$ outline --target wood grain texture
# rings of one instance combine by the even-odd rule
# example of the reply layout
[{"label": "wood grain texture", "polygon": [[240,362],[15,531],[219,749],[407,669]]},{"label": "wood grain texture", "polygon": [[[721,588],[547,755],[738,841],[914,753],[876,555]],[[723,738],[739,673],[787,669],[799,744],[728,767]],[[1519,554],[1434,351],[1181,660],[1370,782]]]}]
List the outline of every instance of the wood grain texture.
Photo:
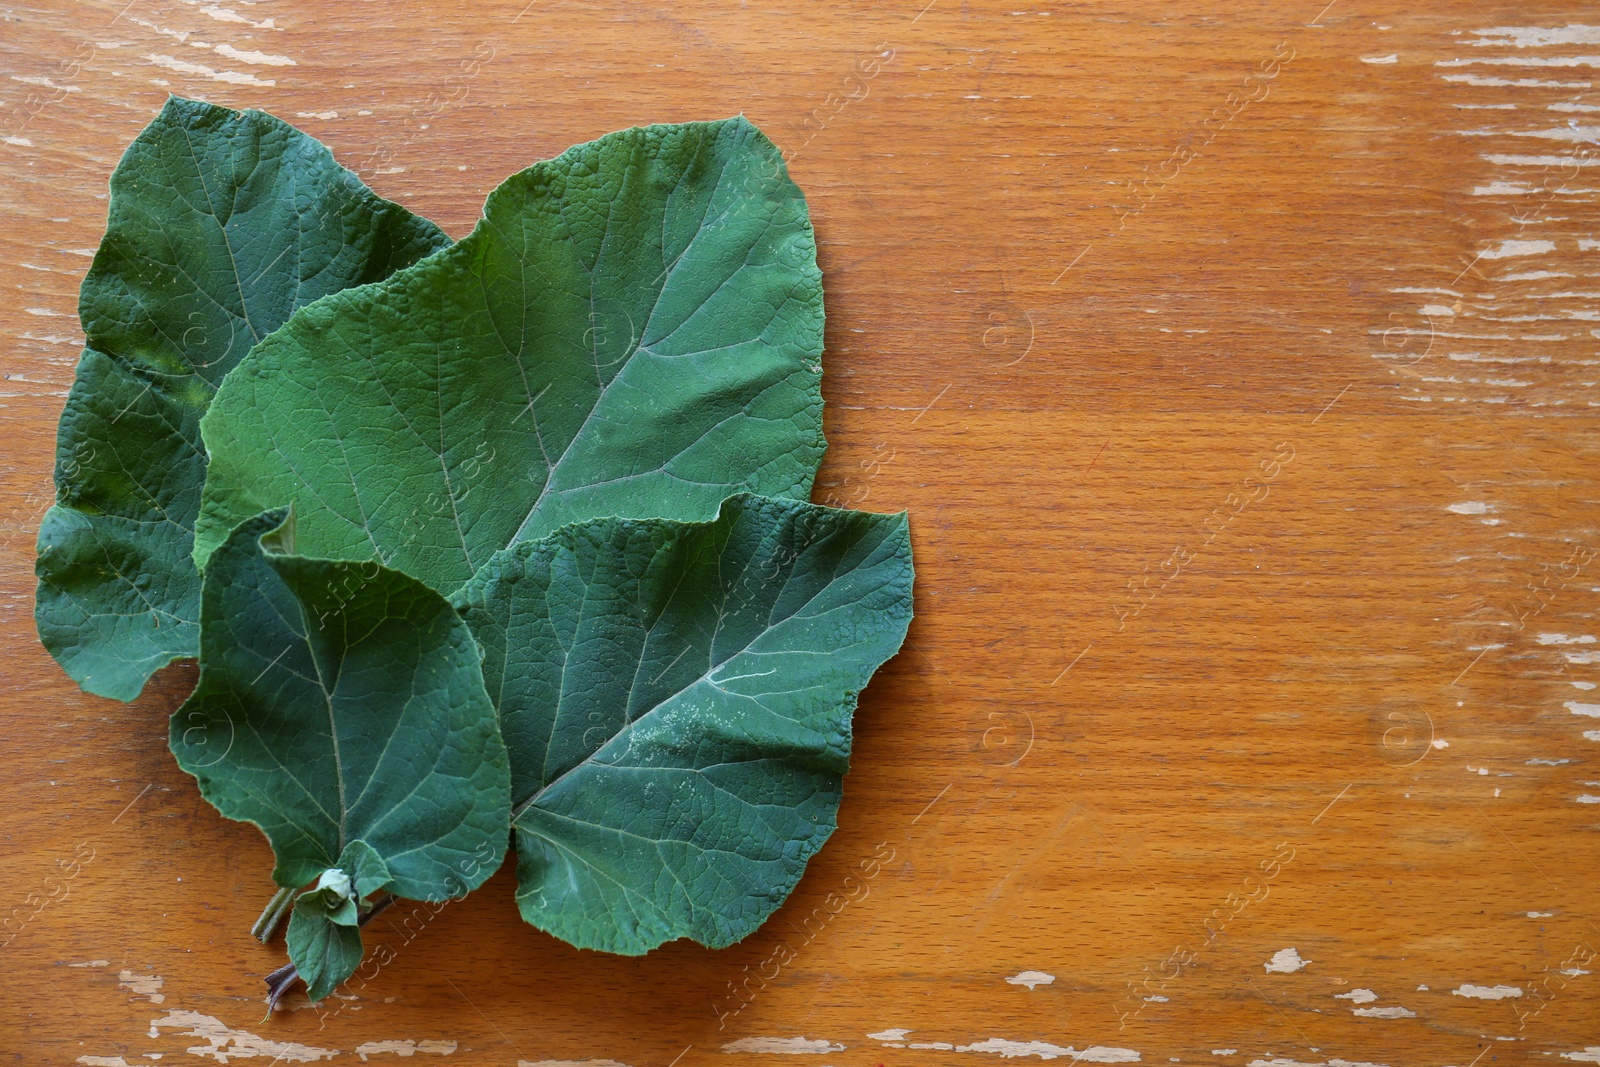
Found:
[{"label": "wood grain texture", "polygon": [[[390,1061],[504,1065],[583,1060],[651,1067],[795,1062],[838,1065],[1063,1062],[1488,1065],[1600,1062],[1600,690],[1596,455],[1600,370],[1600,17],[1572,2],[1328,0],[824,3],[394,3],[21,0],[0,10],[0,328],[5,338],[0,484],[0,687],[7,713],[0,902],[13,918],[0,957],[0,1061],[21,1064]],[[165,717],[193,684],[192,669],[173,667],[132,707],[80,694],[38,646],[31,621],[33,537],[50,496],[53,431],[81,344],[75,293],[104,225],[109,170],[170,92],[270,110],[320,137],[377,189],[462,236],[505,174],[628,124],[748,114],[784,148],[813,208],[827,285],[828,456],[816,498],[912,515],[920,578],[911,643],[865,694],[840,828],[783,910],[748,942],[719,953],[680,943],[635,960],[578,952],[516,922],[509,869],[461,904],[375,924],[386,966],[318,1011],[301,1000],[263,1022],[260,978],[283,958],[246,935],[270,889],[265,841],[208,808],[165,750]],[[891,850],[861,895],[844,879]]]}]

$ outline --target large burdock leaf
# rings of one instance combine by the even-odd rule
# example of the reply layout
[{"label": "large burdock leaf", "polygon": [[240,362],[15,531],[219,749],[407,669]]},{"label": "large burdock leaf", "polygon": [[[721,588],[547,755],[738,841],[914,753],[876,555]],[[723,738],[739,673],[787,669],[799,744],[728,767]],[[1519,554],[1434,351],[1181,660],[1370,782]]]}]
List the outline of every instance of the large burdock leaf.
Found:
[{"label": "large burdock leaf", "polygon": [[354,903],[379,890],[419,900],[441,901],[474,889],[498,867],[508,843],[509,767],[495,712],[483,685],[479,651],[464,621],[444,598],[416,580],[373,563],[335,562],[294,555],[292,520],[279,510],[243,523],[213,557],[204,578],[199,681],[195,692],[170,718],[170,745],[181,767],[197,778],[202,795],[227,817],[257,824],[274,847],[277,885],[295,889],[316,878],[320,884],[297,903],[290,931],[291,956],[316,997],[338,984],[360,958]]},{"label": "large burdock leaf", "polygon": [[303,305],[349,286],[376,281],[450,243],[437,226],[372,193],[316,140],[273,117],[174,97],[130,147],[113,173],[107,231],[81,288],[79,309],[87,343],[59,426],[56,471],[58,501],[40,523],[36,619],[43,643],[84,690],[131,701],[155,669],[197,652],[200,580],[190,556],[206,463],[198,424],[221,380],[253,345]]},{"label": "large burdock leaf", "polygon": [[749,935],[782,903],[835,825],[857,694],[902,642],[911,618],[913,569],[906,516],[839,511],[798,502],[738,495],[709,523],[606,518],[572,526],[499,552],[456,596],[484,652],[485,684],[498,705],[511,761],[522,914],[529,922],[581,947],[635,955],[682,936],[719,948]]},{"label": "large burdock leaf", "polygon": [[824,449],[820,382],[824,311],[813,234],[804,202],[774,147],[748,120],[638,128],[611,134],[512,176],[488,197],[484,218],[464,240],[379,284],[347,291],[303,310],[255,349],[224,384],[202,427],[211,459],[195,544],[200,563],[239,521],[266,508],[294,504],[301,546],[316,557],[378,560],[450,594],[501,548],[572,522],[607,515],[707,520],[735,490],[805,499]]}]

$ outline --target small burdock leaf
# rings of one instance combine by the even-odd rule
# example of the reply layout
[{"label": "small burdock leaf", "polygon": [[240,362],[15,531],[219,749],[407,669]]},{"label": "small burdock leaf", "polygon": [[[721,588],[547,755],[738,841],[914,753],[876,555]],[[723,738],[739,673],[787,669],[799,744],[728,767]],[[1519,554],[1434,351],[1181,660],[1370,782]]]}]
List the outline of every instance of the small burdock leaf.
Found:
[{"label": "small burdock leaf", "polygon": [[45,647],[86,691],[125,701],[135,698],[156,668],[197,653],[200,580],[192,561],[193,532],[206,465],[199,425],[219,383],[254,344],[284,323],[297,308],[350,286],[376,281],[450,243],[437,226],[374,194],[319,142],[270,115],[173,97],[127,151],[111,176],[108,227],[81,288],[79,310],[87,342],[60,422],[55,473],[57,501],[40,522],[36,622]]},{"label": "small burdock leaf", "polygon": [[314,1002],[323,999],[353,974],[361,962],[364,951],[358,926],[338,922],[314,902],[307,902],[308,893],[297,900],[290,919],[286,939],[289,955],[300,977],[305,981],[308,997]]},{"label": "small burdock leaf", "polygon": [[[336,867],[351,901],[380,889],[415,900],[442,901],[476,888],[498,867],[508,844],[509,767],[496,716],[483,684],[479,652],[466,624],[444,598],[416,580],[375,564],[318,560],[294,554],[293,520],[281,509],[244,522],[219,549],[204,577],[200,673],[196,691],[170,718],[170,745],[181,767],[196,777],[203,796],[227,817],[253,823],[264,831],[276,855],[274,879],[280,886],[301,887]],[[310,914],[336,926],[346,926],[326,884],[296,904],[303,951],[329,953],[327,968],[348,958],[343,934],[306,926]]]},{"label": "small burdock leaf", "polygon": [[487,689],[498,706],[511,759],[521,912],[527,921],[581,947],[635,955],[682,936],[719,948],[748,936],[781,904],[835,826],[858,692],[900,646],[912,616],[913,561],[906,516],[840,511],[799,502],[742,495],[728,500],[710,523],[605,518],[571,526],[498,553],[456,596],[483,650]]},{"label": "small burdock leaf", "polygon": [[358,838],[346,846],[337,866],[325,870],[315,885],[297,898],[286,937],[288,952],[299,976],[305,981],[310,999],[319,1001],[345,981],[359,965],[363,952],[358,927],[363,899],[391,881],[386,866],[377,851]]},{"label": "small burdock leaf", "polygon": [[611,134],[512,176],[489,196],[484,218],[464,240],[377,285],[348,291],[307,307],[258,347],[225,382],[202,427],[211,459],[197,531],[196,558],[201,563],[239,521],[266,508],[294,504],[303,549],[322,558],[377,559],[450,595],[497,551],[575,521],[613,515],[707,521],[728,494],[745,490],[805,500],[825,447],[821,422],[822,289],[807,209],[776,148],[748,120],[739,119],[633,129]]}]

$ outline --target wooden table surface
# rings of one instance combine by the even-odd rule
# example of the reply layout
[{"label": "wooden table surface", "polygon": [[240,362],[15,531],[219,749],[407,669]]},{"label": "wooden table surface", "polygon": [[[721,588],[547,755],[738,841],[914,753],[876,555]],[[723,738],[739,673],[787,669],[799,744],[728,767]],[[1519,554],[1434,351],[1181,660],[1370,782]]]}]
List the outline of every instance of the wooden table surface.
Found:
[{"label": "wooden table surface", "polygon": [[[17,0],[0,9],[0,310],[5,386],[0,401],[0,685],[5,717],[0,905],[12,915],[0,961],[0,1062],[24,1064],[387,1063],[909,1067],[990,1062],[1487,1065],[1600,1063],[1600,534],[1596,530],[1600,423],[1600,14],[1588,3],[1354,0],[755,2]],[[104,224],[108,173],[169,92],[270,110],[316,135],[375,188],[463,236],[503,176],[626,125],[748,114],[784,148],[812,207],[827,284],[828,453],[816,499],[911,514],[920,580],[909,644],[864,695],[839,829],[785,907],[747,942],[718,953],[680,941],[637,960],[578,952],[517,921],[509,868],[464,902],[373,924],[386,964],[316,1010],[301,997],[264,1022],[261,977],[283,959],[246,932],[271,890],[265,840],[209,808],[167,752],[165,718],[192,685],[192,669],[172,667],[131,707],[81,694],[38,645],[32,625],[34,534],[51,494],[52,435],[82,342],[75,295]],[[879,873],[847,898],[842,880],[876,855]]]}]

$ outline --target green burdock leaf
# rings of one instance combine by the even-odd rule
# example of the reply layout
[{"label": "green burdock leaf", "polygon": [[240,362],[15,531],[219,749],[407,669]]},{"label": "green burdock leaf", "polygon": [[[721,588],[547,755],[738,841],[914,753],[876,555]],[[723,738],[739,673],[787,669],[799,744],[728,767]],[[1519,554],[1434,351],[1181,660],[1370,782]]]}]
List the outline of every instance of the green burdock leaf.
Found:
[{"label": "green burdock leaf", "polygon": [[522,915],[530,922],[580,947],[637,955],[681,936],[718,948],[746,937],[782,903],[835,825],[857,694],[902,642],[912,615],[912,559],[906,516],[839,511],[798,502],[738,495],[709,523],[601,518],[499,552],[456,596],[485,655],[485,684],[498,705],[511,762]]},{"label": "green burdock leaf", "polygon": [[392,878],[380,855],[362,839],[350,841],[336,866],[325,870],[314,887],[301,894],[295,902],[286,937],[288,950],[299,976],[305,981],[310,1000],[322,1000],[354,972],[364,954],[359,932],[360,904],[368,895],[386,886]]},{"label": "green burdock leaf", "polygon": [[136,698],[151,673],[173,660],[197,655],[200,580],[190,557],[206,464],[198,425],[220,381],[255,343],[285,322],[297,308],[346,287],[376,281],[450,243],[437,226],[374,194],[315,140],[272,116],[173,97],[130,147],[113,173],[107,231],[81,288],[79,310],[87,342],[60,424],[56,466],[57,504],[43,518],[39,534],[37,623],[44,645],[88,692],[123,700]]},{"label": "green burdock leaf", "polygon": [[364,951],[359,928],[352,924],[337,923],[315,906],[306,906],[307,893],[297,900],[289,922],[286,939],[289,954],[299,976],[305,981],[308,998],[314,1002],[323,999],[353,974],[362,961]]},{"label": "green burdock leaf", "polygon": [[303,549],[321,558],[374,559],[451,594],[497,551],[574,521],[609,515],[704,520],[735,490],[805,499],[824,449],[820,384],[823,317],[821,283],[806,206],[774,146],[748,120],[736,119],[622,130],[510,177],[487,200],[484,217],[468,238],[377,285],[336,295],[303,310],[255,349],[223,386],[202,427],[211,459],[195,544],[200,563],[239,521],[266,508],[294,504]]},{"label": "green burdock leaf", "polygon": [[273,879],[282,887],[298,887],[318,878],[311,900],[294,910],[302,930],[289,941],[294,961],[310,983],[324,976],[333,986],[349,974],[350,936],[325,928],[355,917],[341,906],[329,870],[343,871],[343,896],[354,902],[379,889],[417,900],[442,901],[474,889],[498,867],[508,842],[509,768],[495,713],[483,684],[479,653],[465,622],[441,596],[414,579],[372,563],[335,562],[294,555],[292,520],[281,509],[242,523],[213,557],[204,578],[199,682],[194,694],[170,719],[170,745],[181,767],[197,778],[202,795],[227,817],[255,823],[270,840],[277,861]]}]

